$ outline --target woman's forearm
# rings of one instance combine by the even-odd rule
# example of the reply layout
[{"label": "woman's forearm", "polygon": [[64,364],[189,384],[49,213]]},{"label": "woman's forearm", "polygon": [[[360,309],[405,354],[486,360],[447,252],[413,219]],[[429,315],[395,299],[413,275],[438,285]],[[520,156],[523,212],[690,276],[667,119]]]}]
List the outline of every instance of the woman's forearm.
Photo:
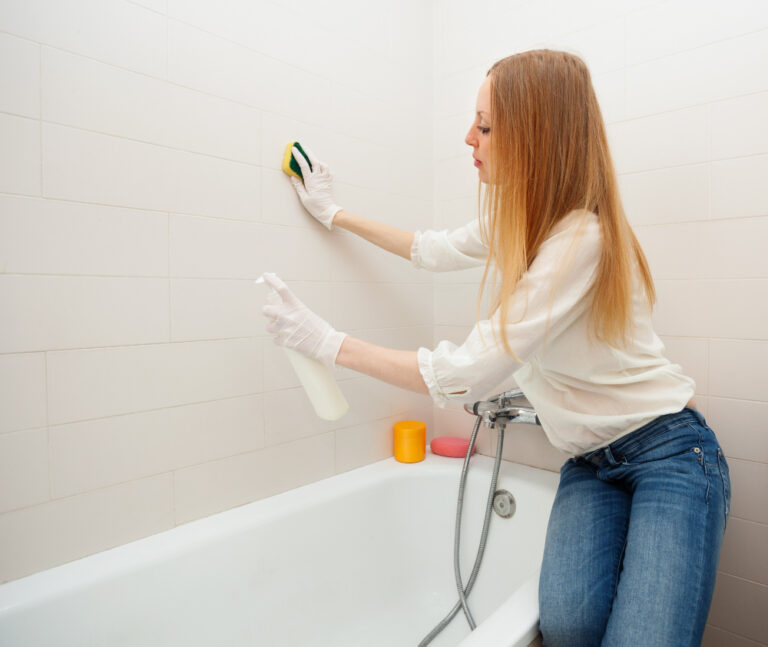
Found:
[{"label": "woman's forearm", "polygon": [[333,217],[333,225],[343,228],[364,238],[370,242],[388,251],[398,255],[408,260],[411,258],[410,252],[415,233],[407,231],[376,221],[352,214],[342,209]]},{"label": "woman's forearm", "polygon": [[375,345],[350,336],[344,339],[336,359],[336,364],[346,367],[407,390],[425,394],[429,392],[418,368],[417,352],[391,349]]}]

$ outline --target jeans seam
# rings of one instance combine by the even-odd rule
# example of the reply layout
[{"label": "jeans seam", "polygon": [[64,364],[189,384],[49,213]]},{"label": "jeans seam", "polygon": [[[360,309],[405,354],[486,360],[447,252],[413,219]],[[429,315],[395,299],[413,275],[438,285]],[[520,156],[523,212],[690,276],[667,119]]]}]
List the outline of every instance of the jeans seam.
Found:
[{"label": "jeans seam", "polygon": [[728,519],[729,509],[729,488],[726,487],[726,476],[725,478],[722,462],[725,460],[720,447],[718,445],[717,450],[717,465],[720,476],[723,495],[723,504],[724,528],[726,528]]},{"label": "jeans seam", "polygon": [[[623,564],[624,554],[625,554],[628,537],[628,531],[629,521],[631,517],[630,513],[624,523],[622,547],[619,556],[615,573],[612,600],[615,601],[618,589],[618,585]],[[613,605],[612,601],[611,608]],[[609,616],[610,618],[610,611]]]},{"label": "jeans seam", "polygon": [[707,468],[707,462],[706,457],[704,454],[703,441],[701,431],[692,424],[688,423],[689,428],[697,435],[698,441],[697,447],[699,448],[698,459],[704,473],[706,482],[705,497],[705,504],[709,506],[709,498],[711,481],[709,471]]}]

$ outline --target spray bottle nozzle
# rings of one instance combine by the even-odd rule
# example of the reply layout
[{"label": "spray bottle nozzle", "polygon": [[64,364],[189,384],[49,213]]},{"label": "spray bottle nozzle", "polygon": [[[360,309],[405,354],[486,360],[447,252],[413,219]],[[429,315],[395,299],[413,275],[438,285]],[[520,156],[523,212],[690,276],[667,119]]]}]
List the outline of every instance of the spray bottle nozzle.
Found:
[{"label": "spray bottle nozzle", "polygon": [[258,279],[254,280],[254,284],[263,285],[267,286],[267,295],[266,300],[268,304],[273,305],[279,305],[283,301],[278,293],[264,278],[265,274],[262,274]]}]

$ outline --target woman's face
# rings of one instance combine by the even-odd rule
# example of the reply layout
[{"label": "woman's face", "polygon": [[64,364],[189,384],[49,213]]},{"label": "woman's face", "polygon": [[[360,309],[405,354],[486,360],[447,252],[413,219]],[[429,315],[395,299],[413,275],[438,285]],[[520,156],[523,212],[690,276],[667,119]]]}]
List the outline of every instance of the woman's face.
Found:
[{"label": "woman's face", "polygon": [[490,101],[490,77],[486,77],[479,89],[476,105],[476,113],[475,118],[465,138],[465,142],[473,148],[474,165],[478,170],[480,182],[488,183],[489,177],[490,130],[491,124]]}]

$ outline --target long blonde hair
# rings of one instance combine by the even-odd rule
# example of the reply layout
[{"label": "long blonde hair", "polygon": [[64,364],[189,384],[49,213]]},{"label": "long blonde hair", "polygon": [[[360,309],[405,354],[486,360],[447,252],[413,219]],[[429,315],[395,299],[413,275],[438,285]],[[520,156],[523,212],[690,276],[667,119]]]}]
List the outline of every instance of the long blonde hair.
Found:
[{"label": "long blonde hair", "polygon": [[555,225],[566,215],[578,208],[597,214],[602,237],[602,250],[592,291],[590,330],[597,339],[615,346],[625,344],[632,330],[632,296],[635,267],[639,272],[650,308],[655,301],[655,292],[648,264],[623,210],[602,116],[587,67],[580,58],[569,53],[544,49],[523,52],[497,61],[488,72],[491,82],[490,179],[482,206],[481,226],[490,248],[478,303],[491,278],[491,312],[499,310],[501,339],[505,351],[514,356],[506,331],[510,298]]}]

